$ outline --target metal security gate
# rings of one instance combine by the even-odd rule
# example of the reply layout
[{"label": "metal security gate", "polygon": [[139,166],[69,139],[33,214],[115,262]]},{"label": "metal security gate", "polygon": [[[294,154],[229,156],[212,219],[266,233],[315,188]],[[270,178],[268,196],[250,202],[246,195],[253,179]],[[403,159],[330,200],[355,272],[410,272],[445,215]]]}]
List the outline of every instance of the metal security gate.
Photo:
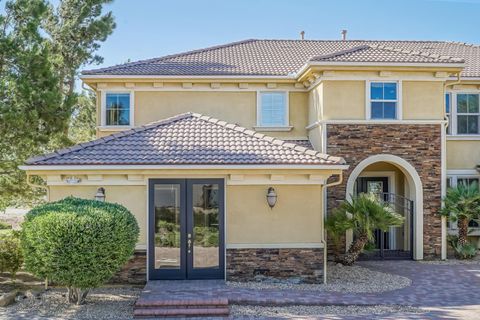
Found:
[{"label": "metal security gate", "polygon": [[377,194],[381,202],[389,204],[396,212],[404,217],[404,222],[402,226],[394,227],[390,227],[388,231],[377,230],[375,231],[374,240],[373,242],[368,243],[364,251],[359,258],[362,260],[384,260],[407,259],[413,259],[413,222],[414,202],[407,198],[396,194],[383,192]]}]

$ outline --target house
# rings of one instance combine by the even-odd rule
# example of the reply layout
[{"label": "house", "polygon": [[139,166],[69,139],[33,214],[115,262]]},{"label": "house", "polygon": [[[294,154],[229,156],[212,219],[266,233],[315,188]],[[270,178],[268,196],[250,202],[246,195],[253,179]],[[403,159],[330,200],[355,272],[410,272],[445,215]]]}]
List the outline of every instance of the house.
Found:
[{"label": "house", "polygon": [[[447,186],[479,180],[480,151],[479,103],[480,85],[480,46],[454,42],[422,41],[246,40],[208,48],[83,72],[80,79],[97,94],[97,140],[27,160],[23,169],[31,176],[41,176],[47,183],[49,200],[54,201],[70,195],[88,198],[98,197],[123,204],[135,214],[141,228],[136,257],[129,266],[146,267],[148,279],[189,279],[222,278],[247,281],[259,274],[277,277],[301,277],[308,282],[320,282],[325,273],[328,247],[323,222],[326,216],[340,201],[360,192],[377,192],[405,216],[405,225],[376,233],[375,243],[371,243],[373,259],[439,259],[447,257],[446,236],[456,228],[438,215]],[[348,248],[353,236],[346,233],[344,245]],[[127,270],[124,277],[134,277],[132,272]],[[480,235],[476,228],[472,236]]]}]

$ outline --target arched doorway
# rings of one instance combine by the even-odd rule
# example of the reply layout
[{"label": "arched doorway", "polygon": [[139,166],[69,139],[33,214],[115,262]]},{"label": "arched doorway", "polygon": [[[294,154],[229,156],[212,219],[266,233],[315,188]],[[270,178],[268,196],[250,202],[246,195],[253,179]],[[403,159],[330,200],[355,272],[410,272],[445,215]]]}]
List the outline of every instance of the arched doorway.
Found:
[{"label": "arched doorway", "polygon": [[[351,198],[351,196],[357,193],[356,189],[359,177],[374,176],[371,172],[382,172],[376,177],[384,179],[387,174],[395,174],[396,171],[401,174],[404,183],[402,192],[404,197],[413,200],[413,240],[413,259],[418,260],[423,260],[423,187],[420,177],[415,169],[410,163],[398,156],[387,154],[381,154],[368,157],[359,163],[352,171],[347,181],[346,192],[347,199]],[[350,231],[346,236],[346,244],[348,248],[354,238]],[[391,179],[387,183],[391,185],[390,190],[398,186]],[[387,171],[378,168],[382,168],[382,163],[384,167],[396,168],[393,170]],[[366,170],[369,168],[373,168],[377,166],[376,170]],[[375,181],[373,178],[371,181]]]}]

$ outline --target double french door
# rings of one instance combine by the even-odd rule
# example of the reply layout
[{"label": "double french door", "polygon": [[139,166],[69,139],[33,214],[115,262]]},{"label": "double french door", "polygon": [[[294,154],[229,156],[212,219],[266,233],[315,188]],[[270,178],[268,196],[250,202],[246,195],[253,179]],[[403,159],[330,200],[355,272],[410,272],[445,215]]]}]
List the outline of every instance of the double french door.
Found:
[{"label": "double french door", "polygon": [[224,181],[220,179],[150,179],[149,185],[149,279],[224,279]]}]

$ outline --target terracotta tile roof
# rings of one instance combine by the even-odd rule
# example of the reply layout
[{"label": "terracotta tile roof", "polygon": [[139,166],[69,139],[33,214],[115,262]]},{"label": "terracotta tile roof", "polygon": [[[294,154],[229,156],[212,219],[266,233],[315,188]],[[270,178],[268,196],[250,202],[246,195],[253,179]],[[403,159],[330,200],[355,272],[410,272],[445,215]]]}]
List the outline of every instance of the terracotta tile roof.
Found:
[{"label": "terracotta tile roof", "polygon": [[302,66],[312,59],[331,56],[327,59],[348,59],[353,62],[422,63],[460,63],[465,61],[464,77],[480,77],[480,46],[454,42],[438,41],[416,41],[336,40],[258,40],[253,39],[146,60],[128,63],[100,69],[83,71],[83,75],[142,75],[187,76],[200,76],[205,75],[216,76],[289,76],[299,71]]},{"label": "terracotta tile roof", "polygon": [[285,165],[331,165],[346,164],[343,158],[330,156],[304,147],[299,145],[264,135],[245,128],[203,115],[191,113],[187,113],[147,125],[118,133],[86,143],[77,145],[45,155],[28,159],[25,164],[32,165],[257,165],[262,164]]}]

